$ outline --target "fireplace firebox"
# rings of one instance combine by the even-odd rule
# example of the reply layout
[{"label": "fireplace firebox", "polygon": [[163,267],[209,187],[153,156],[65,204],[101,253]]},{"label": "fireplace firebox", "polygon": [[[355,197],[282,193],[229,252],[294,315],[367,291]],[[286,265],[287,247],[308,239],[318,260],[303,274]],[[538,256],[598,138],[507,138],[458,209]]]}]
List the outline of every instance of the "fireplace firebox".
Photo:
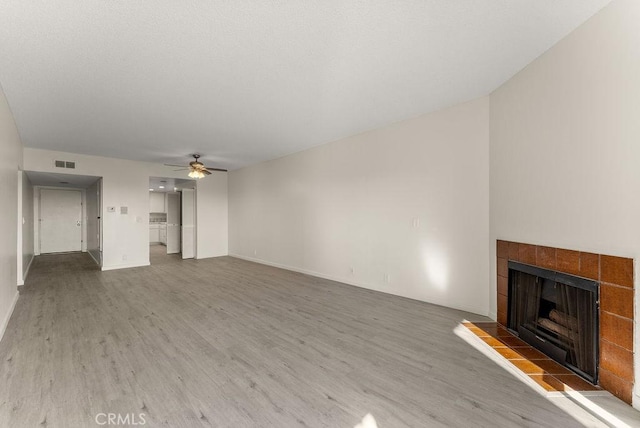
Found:
[{"label": "fireplace firebox", "polygon": [[598,307],[599,301],[599,282],[563,273],[545,269],[513,261],[508,261],[508,276],[509,296],[507,312],[507,327],[522,339],[553,359],[594,384],[598,383],[599,331]]}]

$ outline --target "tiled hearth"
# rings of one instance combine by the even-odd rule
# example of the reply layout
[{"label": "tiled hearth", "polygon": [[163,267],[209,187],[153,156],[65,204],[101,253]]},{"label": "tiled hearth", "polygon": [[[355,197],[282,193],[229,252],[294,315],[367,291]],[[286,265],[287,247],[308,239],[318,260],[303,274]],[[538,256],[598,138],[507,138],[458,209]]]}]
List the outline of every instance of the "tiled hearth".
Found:
[{"label": "tiled hearth", "polygon": [[[595,280],[600,283],[600,338],[599,385],[631,405],[634,378],[633,363],[633,340],[634,276],[632,259],[521,243],[497,240],[497,315],[498,323],[507,326],[508,292],[508,261],[510,260],[547,269]],[[547,379],[558,379],[558,375],[551,374]]]},{"label": "tiled hearth", "polygon": [[491,322],[465,322],[463,325],[511,363],[523,374],[543,388],[546,392],[585,391],[602,391],[599,387],[592,385],[559,364],[547,357],[512,334],[497,323]]}]

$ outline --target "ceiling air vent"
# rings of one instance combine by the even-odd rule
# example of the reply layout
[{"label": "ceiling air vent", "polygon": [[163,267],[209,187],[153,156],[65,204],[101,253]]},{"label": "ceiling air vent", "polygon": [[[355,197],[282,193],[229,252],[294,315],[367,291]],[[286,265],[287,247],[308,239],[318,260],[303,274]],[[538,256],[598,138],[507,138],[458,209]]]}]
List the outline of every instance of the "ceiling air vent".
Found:
[{"label": "ceiling air vent", "polygon": [[60,168],[75,169],[75,162],[58,160],[56,160],[54,161],[56,169],[57,168]]}]

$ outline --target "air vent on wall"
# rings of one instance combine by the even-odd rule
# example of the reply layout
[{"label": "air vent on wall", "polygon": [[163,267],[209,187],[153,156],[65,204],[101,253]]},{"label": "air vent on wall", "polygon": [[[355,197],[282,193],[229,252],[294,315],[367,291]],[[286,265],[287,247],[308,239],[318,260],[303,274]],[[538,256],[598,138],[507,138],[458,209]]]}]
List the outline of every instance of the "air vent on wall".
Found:
[{"label": "air vent on wall", "polygon": [[58,160],[55,160],[55,167],[60,168],[75,169],[75,162]]}]

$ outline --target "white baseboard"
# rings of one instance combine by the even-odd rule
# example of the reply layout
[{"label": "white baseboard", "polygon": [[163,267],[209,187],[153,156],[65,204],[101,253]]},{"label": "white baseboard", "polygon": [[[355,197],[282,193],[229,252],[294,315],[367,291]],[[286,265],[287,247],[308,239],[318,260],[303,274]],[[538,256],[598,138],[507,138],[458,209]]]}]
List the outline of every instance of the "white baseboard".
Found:
[{"label": "white baseboard", "polygon": [[14,310],[19,297],[19,294],[17,290],[16,291],[13,300],[7,314],[6,315],[0,326],[0,340],[2,339]]},{"label": "white baseboard", "polygon": [[92,252],[93,251],[87,251],[88,253],[91,257],[96,263],[98,266],[102,266],[101,265],[100,261],[97,260]]},{"label": "white baseboard", "polygon": [[29,272],[29,270],[34,259],[35,255],[32,255],[31,258],[28,263],[27,266],[26,270],[23,271],[21,277],[19,276],[17,280],[17,284],[18,286],[22,286],[24,285]]},{"label": "white baseboard", "polygon": [[103,271],[115,270],[122,269],[140,267],[150,266],[150,265],[151,264],[149,262],[143,263],[142,264],[138,263],[125,264],[108,266],[102,266],[101,269]]},{"label": "white baseboard", "polygon": [[305,269],[295,267],[250,257],[237,254],[229,254],[229,256],[253,262],[270,266],[279,268],[304,274],[325,279],[343,283],[375,291],[386,293],[385,291],[378,290],[369,286],[345,279]]},{"label": "white baseboard", "polygon": [[345,284],[354,286],[365,289],[408,299],[427,303],[435,305],[486,316],[486,314],[480,314],[476,309],[470,308],[449,306],[442,303],[432,302],[405,295],[392,293],[386,290],[375,288],[368,284],[356,282],[348,278],[344,278],[328,275],[313,271],[290,266],[250,257],[232,253],[228,256],[245,260],[278,268],[296,272]]},{"label": "white baseboard", "polygon": [[488,317],[495,321],[497,321],[497,313],[495,311],[491,311],[490,313],[489,311]]}]

